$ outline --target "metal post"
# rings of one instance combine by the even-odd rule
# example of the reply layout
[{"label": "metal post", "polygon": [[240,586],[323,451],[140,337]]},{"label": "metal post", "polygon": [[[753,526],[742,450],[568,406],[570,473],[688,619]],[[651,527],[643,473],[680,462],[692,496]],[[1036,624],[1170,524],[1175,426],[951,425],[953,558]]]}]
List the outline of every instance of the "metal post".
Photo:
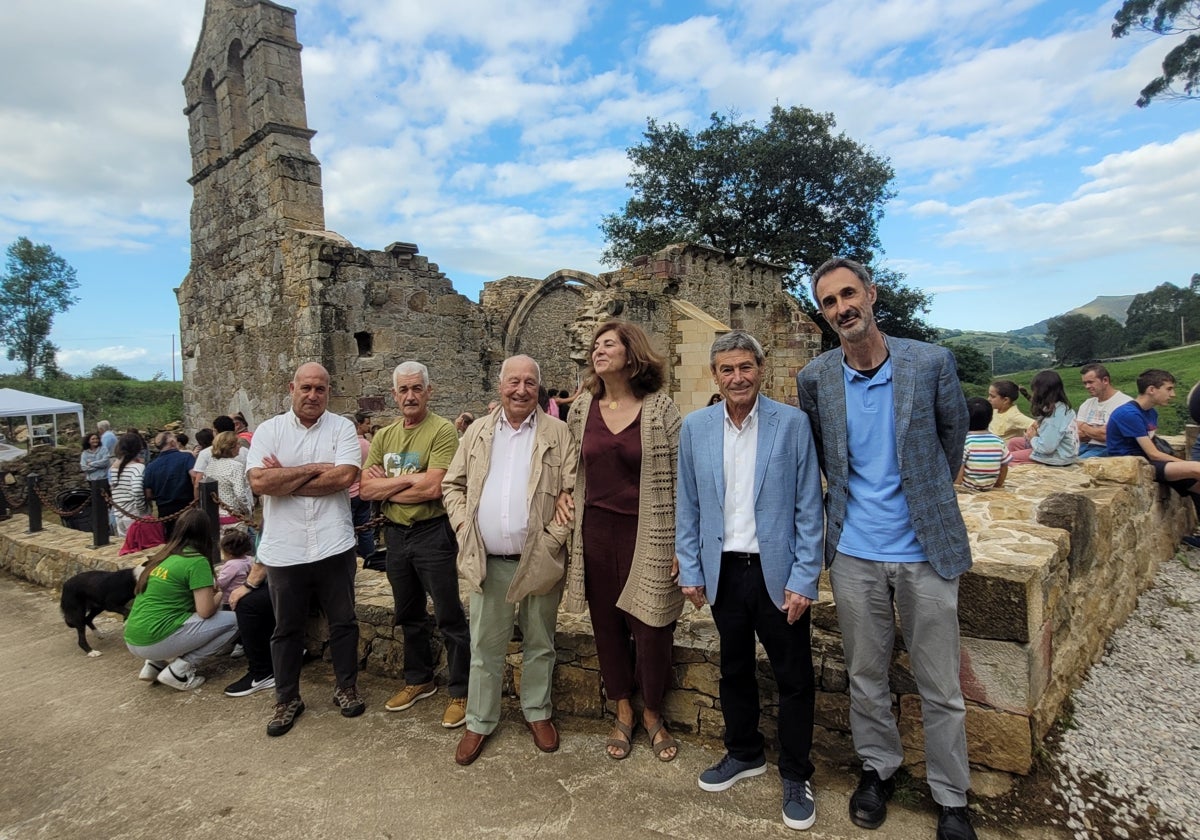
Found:
[{"label": "metal post", "polygon": [[0,520],[7,520],[10,516],[7,495],[3,488],[7,487],[7,480],[9,473],[5,470],[0,470]]},{"label": "metal post", "polygon": [[215,556],[209,559],[214,562],[219,562],[219,551],[218,546],[220,538],[220,525],[219,520],[220,510],[215,498],[218,492],[218,481],[206,478],[199,483],[198,491],[199,495],[199,508],[209,517],[210,531],[212,538],[213,551]]},{"label": "metal post", "polygon": [[42,517],[42,507],[41,500],[37,493],[38,475],[32,473],[27,476],[27,511],[29,527],[28,533],[36,533],[43,530]]},{"label": "metal post", "polygon": [[91,504],[93,543],[93,549],[109,545],[109,531],[108,506],[104,499],[104,490],[108,482],[103,479],[89,481],[91,496]]}]

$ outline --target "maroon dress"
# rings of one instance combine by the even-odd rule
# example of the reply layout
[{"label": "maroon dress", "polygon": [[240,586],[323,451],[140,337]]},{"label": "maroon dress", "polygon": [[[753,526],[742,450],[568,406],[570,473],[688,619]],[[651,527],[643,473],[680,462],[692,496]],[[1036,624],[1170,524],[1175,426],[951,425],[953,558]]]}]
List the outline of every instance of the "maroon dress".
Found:
[{"label": "maroon dress", "polygon": [[599,399],[592,399],[580,449],[587,481],[582,525],[585,589],[605,693],[609,701],[626,700],[632,697],[635,684],[641,688],[646,708],[660,711],[670,680],[674,622],[664,627],[652,627],[615,606],[629,576],[636,542],[642,457],[641,432],[641,412],[627,427],[614,435],[603,420]]}]

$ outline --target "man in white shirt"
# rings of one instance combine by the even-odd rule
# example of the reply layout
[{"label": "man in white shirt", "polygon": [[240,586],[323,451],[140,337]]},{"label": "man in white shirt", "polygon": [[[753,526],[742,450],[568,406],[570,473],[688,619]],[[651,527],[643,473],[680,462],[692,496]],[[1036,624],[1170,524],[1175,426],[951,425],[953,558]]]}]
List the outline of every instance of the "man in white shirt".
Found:
[{"label": "man in white shirt", "polygon": [[1082,403],[1077,413],[1076,424],[1079,436],[1079,459],[1107,456],[1106,426],[1113,410],[1126,403],[1130,402],[1132,398],[1112,386],[1109,373],[1105,367],[1097,362],[1081,367],[1082,382],[1091,397]]},{"label": "man in white shirt", "polygon": [[247,477],[254,493],[263,497],[263,533],[256,558],[265,566],[277,626],[270,642],[277,703],[266,732],[272,736],[286,735],[305,708],[298,688],[309,602],[315,595],[328,621],[330,651],[337,684],[332,698],[346,718],[361,715],[366,707],[356,691],[358,628],[354,606],[355,540],[347,488],[359,477],[360,451],[353,423],[326,411],[330,387],[329,373],[319,363],[305,363],[298,368],[289,387],[293,408],[262,423],[256,432],[247,459]]},{"label": "man in white shirt", "polygon": [[458,571],[470,591],[470,669],[465,732],[456,750],[455,761],[464,766],[475,761],[500,718],[505,655],[517,608],[523,643],[523,662],[520,688],[522,709],[536,747],[546,753],[558,749],[559,737],[552,721],[551,685],[556,658],[555,643],[556,620],[563,589],[569,524],[555,524],[555,499],[573,490],[577,450],[565,424],[538,408],[540,368],[529,356],[513,356],[503,363],[500,376],[500,407],[468,427],[442,483],[442,499],[458,540]]}]

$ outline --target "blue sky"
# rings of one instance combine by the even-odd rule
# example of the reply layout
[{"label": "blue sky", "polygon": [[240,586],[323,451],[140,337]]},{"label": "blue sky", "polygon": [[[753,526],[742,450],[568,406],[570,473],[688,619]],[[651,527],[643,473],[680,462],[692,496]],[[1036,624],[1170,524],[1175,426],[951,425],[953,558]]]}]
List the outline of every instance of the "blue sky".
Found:
[{"label": "blue sky", "polygon": [[[512,275],[543,277],[560,268],[602,271],[599,220],[626,201],[627,147],[639,141],[647,117],[700,129],[714,110],[764,122],[773,104],[833,112],[840,130],[890,159],[897,174],[881,231],[885,263],[934,296],[929,322],[949,328],[1009,330],[1061,313],[1100,295],[1133,294],[1167,281],[1182,285],[1200,268],[1200,103],[1132,104],[1172,42],[1138,34],[1116,42],[1108,34],[1118,4],[1024,0],[694,0],[690,2],[589,2],[585,0],[303,0],[297,7],[309,120],[323,171],[327,227],[365,248],[411,240],[472,299],[486,280]],[[78,270],[80,304],[56,319],[54,334],[64,369],[79,374],[104,361],[140,378],[172,374],[172,343],[179,326],[173,290],[188,271],[189,157],[182,85],[202,19],[202,0],[58,0],[54,3],[4,3],[0,19],[0,245],[24,236],[52,246]]]}]

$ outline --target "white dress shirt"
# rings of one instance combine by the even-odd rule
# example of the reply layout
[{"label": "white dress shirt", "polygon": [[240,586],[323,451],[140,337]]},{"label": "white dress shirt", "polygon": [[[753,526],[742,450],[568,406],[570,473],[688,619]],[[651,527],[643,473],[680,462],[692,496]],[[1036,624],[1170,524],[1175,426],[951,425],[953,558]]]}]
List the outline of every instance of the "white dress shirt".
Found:
[{"label": "white dress shirt", "polygon": [[754,507],[754,481],[757,447],[757,415],[758,399],[739,429],[729,417],[727,407],[723,416],[723,466],[725,486],[724,491],[724,528],[723,551],[759,554]]},{"label": "white dress shirt", "polygon": [[520,555],[525,545],[528,522],[528,503],[527,494],[536,434],[536,410],[514,430],[501,411],[493,439],[489,470],[482,490],[477,516],[477,521],[486,552],[492,555]]},{"label": "white dress shirt", "polygon": [[[263,496],[263,532],[257,555],[258,561],[269,567],[291,566],[318,561],[352,548],[357,542],[351,517],[348,489],[323,496]],[[255,431],[247,459],[246,469],[263,468],[264,458],[273,455],[285,467],[327,462],[336,466],[349,465],[358,468],[362,460],[354,423],[327,410],[311,427],[304,427],[292,410],[263,422]]]}]

